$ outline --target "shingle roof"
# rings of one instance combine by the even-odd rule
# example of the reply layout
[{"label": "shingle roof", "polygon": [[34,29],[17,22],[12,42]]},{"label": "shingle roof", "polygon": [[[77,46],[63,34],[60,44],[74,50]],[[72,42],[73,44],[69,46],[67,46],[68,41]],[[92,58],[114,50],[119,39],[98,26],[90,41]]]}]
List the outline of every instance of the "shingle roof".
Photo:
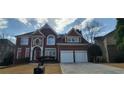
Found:
[{"label": "shingle roof", "polygon": [[7,39],[0,39],[0,44],[4,45],[3,44],[5,45],[8,44],[12,46],[14,46],[16,45],[9,40]]},{"label": "shingle roof", "polygon": [[20,34],[22,35],[18,35],[15,37],[26,35],[30,35],[34,32],[27,32],[29,33]]},{"label": "shingle roof", "polygon": [[93,38],[98,40],[99,38],[101,40],[105,38],[111,34],[112,34],[116,31],[115,30],[103,36],[100,36]]}]

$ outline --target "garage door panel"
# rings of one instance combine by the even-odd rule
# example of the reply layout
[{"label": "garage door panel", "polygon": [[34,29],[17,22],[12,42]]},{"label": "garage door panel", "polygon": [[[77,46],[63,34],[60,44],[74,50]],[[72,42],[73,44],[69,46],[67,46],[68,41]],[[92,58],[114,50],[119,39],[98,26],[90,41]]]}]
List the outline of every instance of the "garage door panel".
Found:
[{"label": "garage door panel", "polygon": [[84,62],[88,62],[87,57],[87,51],[75,51],[75,62],[78,63]]},{"label": "garage door panel", "polygon": [[75,60],[75,63],[79,63],[88,62],[87,55],[87,51],[85,51],[75,50],[74,52],[70,50],[61,50],[60,55],[60,59],[61,63],[74,63]]},{"label": "garage door panel", "polygon": [[61,63],[73,63],[74,61],[73,55],[73,51],[61,51],[61,57],[60,55]]}]

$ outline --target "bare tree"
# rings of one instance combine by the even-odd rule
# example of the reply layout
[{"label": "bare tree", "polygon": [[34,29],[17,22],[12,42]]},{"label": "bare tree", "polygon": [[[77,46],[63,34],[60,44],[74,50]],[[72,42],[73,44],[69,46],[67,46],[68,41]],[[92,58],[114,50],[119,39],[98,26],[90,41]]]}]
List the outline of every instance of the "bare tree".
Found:
[{"label": "bare tree", "polygon": [[5,33],[1,33],[0,35],[0,39],[7,39],[13,42],[14,44],[15,42],[15,36],[9,34],[4,32]]},{"label": "bare tree", "polygon": [[5,39],[5,33],[1,33],[0,35],[0,39]]},{"label": "bare tree", "polygon": [[84,22],[82,24],[83,31],[86,38],[86,39],[92,43],[94,43],[94,36],[95,38],[97,34],[100,33],[101,29],[103,29],[103,25],[99,22],[94,19],[90,20],[87,20]]}]

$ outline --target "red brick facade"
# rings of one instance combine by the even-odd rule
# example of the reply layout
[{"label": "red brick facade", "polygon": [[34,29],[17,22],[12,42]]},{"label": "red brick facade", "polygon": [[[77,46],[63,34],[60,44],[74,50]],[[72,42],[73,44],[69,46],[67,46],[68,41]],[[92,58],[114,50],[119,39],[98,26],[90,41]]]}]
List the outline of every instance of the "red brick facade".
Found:
[{"label": "red brick facade", "polygon": [[[32,32],[21,35],[16,36],[16,48],[17,46],[16,52],[16,56],[17,60],[19,58],[18,54],[19,48],[21,51],[21,58],[24,58],[25,57],[26,49],[26,47],[28,51],[28,47],[30,51],[29,55],[30,61],[35,60],[36,58],[37,53],[36,48],[39,48],[40,50],[41,55],[39,56],[44,56],[51,55],[55,56],[55,57],[59,62],[60,60],[60,51],[63,50],[87,50],[88,46],[88,42],[84,39],[82,35],[78,30],[74,29],[74,28],[70,30],[67,34],[64,34],[60,35],[55,32],[48,24],[45,24],[42,28],[34,32]],[[80,42],[68,42],[68,37],[72,37],[70,38],[76,37],[76,39]],[[25,43],[26,39],[21,41],[22,38],[27,38],[27,40],[28,44],[26,44],[22,45],[21,42],[24,41],[23,43]],[[50,42],[54,43],[53,42],[55,43],[50,45],[47,43],[52,43]],[[54,40],[55,38],[55,42]]]}]

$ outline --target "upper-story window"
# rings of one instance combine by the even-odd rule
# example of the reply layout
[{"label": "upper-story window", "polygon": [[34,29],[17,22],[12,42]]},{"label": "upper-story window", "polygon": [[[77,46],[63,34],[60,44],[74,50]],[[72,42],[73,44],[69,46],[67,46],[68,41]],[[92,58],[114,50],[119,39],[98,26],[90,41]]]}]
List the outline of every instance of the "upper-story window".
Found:
[{"label": "upper-story window", "polygon": [[21,45],[28,45],[29,41],[29,38],[23,37],[21,39]]},{"label": "upper-story window", "polygon": [[79,42],[79,40],[80,42],[79,37],[76,37],[71,36],[67,37],[67,42],[73,43],[74,42]]},{"label": "upper-story window", "polygon": [[39,45],[37,46],[42,46],[42,39],[40,38],[35,38],[33,41],[33,46]]},{"label": "upper-story window", "polygon": [[47,38],[47,45],[55,45],[55,36],[53,35],[49,35]]}]

